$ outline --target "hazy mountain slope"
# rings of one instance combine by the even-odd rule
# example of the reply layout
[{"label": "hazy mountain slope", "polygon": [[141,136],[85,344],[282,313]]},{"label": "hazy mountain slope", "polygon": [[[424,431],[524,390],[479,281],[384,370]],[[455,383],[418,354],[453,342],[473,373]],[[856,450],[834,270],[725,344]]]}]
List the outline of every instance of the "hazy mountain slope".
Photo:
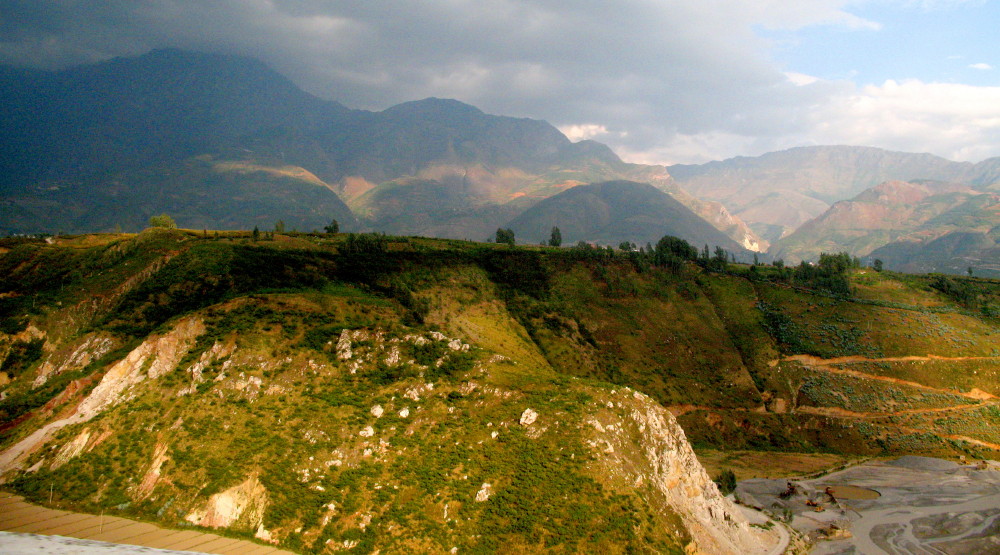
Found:
[{"label": "hazy mountain slope", "polygon": [[277,220],[282,220],[289,230],[320,230],[336,218],[344,231],[356,231],[359,227],[358,220],[331,187],[303,168],[291,166],[270,167],[239,161],[218,161],[205,156],[109,174],[102,178],[41,188],[30,194],[17,194],[6,197],[6,205],[19,212],[5,214],[0,230],[11,232],[39,228],[61,233],[78,233],[96,229],[142,229],[149,217],[167,211],[180,227],[194,229],[216,228],[229,229],[249,229],[256,226],[263,230],[273,229]]},{"label": "hazy mountain slope", "polygon": [[[0,116],[0,201],[10,208],[0,214],[0,232],[111,230],[116,223],[137,230],[150,212],[172,212],[182,226],[247,227],[278,218],[310,228],[335,217],[350,228],[352,219],[330,200],[314,202],[311,197],[291,198],[292,190],[279,187],[258,197],[262,183],[250,173],[230,174],[231,195],[247,203],[223,200],[225,219],[209,206],[183,201],[185,195],[197,194],[196,180],[190,180],[175,194],[160,194],[189,172],[193,157],[208,156],[217,162],[264,168],[269,176],[295,166],[317,177],[367,218],[366,225],[396,233],[482,238],[522,208],[578,184],[624,178],[662,184],[682,201],[748,247],[761,244],[748,228],[718,205],[707,205],[679,190],[663,167],[624,164],[608,147],[592,141],[573,143],[545,121],[490,115],[458,101],[432,98],[406,103],[378,112],[355,110],[311,96],[255,60],[161,49],[148,54],[52,73],[0,68],[0,96],[6,108]],[[428,201],[402,215],[398,208],[416,195]],[[430,188],[417,192],[400,186],[419,182]]]},{"label": "hazy mountain slope", "polygon": [[[740,218],[734,215],[721,203],[697,198],[683,189],[672,178],[663,182],[649,181],[665,192],[723,233],[749,251],[760,252],[766,252],[770,245],[770,239],[765,238]],[[642,179],[631,178],[642,182]]]},{"label": "hazy mountain slope", "polygon": [[749,224],[759,235],[773,244],[781,238],[828,209],[830,204],[794,191],[781,191],[768,194],[755,198],[740,210],[744,221],[753,222]]},{"label": "hazy mountain slope", "polygon": [[886,182],[864,192],[850,200],[836,203],[821,216],[804,224],[794,232],[777,242],[772,249],[772,255],[794,263],[804,259],[816,260],[821,252],[847,252],[856,256],[864,256],[880,246],[905,238],[912,240],[926,240],[957,230],[984,232],[1000,223],[996,211],[998,197],[994,194],[977,192],[964,186],[929,183]]},{"label": "hazy mountain slope", "polygon": [[1000,278],[1000,225],[986,232],[968,231],[956,231],[932,238],[924,239],[905,239],[885,245],[871,252],[869,258],[882,260],[886,267],[906,272],[934,272],[956,274],[965,274],[969,269],[973,270],[974,275]]},{"label": "hazy mountain slope", "polygon": [[[732,211],[753,226],[760,224],[780,226],[787,230],[794,229],[801,215],[785,210],[772,212],[746,210],[768,195],[804,195],[828,204],[853,197],[862,191],[883,182],[893,180],[909,181],[922,179],[966,184],[982,189],[997,181],[999,159],[990,159],[977,164],[953,162],[933,155],[895,152],[869,147],[839,146],[820,146],[795,148],[754,157],[742,157],[699,165],[673,165],[668,169],[680,184],[696,196],[724,203]],[[793,201],[795,206],[812,218],[820,215],[819,207]]]},{"label": "hazy mountain slope", "polygon": [[537,243],[547,241],[553,226],[560,228],[563,241],[568,245],[581,241],[597,241],[603,244],[616,245],[623,241],[644,245],[648,242],[654,243],[666,234],[681,237],[696,245],[720,246],[734,253],[746,252],[741,246],[723,234],[669,195],[650,185],[624,181],[615,181],[579,186],[539,202],[511,221],[509,226],[520,240]]},{"label": "hazy mountain slope", "polygon": [[4,79],[4,102],[17,116],[4,120],[4,140],[0,142],[0,158],[4,174],[1,181],[8,189],[43,180],[63,181],[103,172],[127,169],[202,153],[256,131],[280,125],[298,126],[317,119],[332,120],[350,111],[335,102],[322,101],[303,92],[285,78],[253,59],[169,50],[157,50],[136,58],[121,58],[102,63],[50,73],[41,73]]}]

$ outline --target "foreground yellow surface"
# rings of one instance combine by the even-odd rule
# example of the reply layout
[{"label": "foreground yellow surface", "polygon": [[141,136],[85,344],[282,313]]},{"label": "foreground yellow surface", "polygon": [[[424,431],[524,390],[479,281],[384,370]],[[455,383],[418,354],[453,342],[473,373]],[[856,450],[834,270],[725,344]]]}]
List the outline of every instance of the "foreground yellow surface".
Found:
[{"label": "foreground yellow surface", "polygon": [[117,517],[74,513],[46,508],[28,503],[22,497],[0,490],[0,530],[12,532],[65,536],[84,539],[165,549],[189,551],[215,554],[266,555],[292,554],[290,552],[245,541],[192,530],[184,531],[164,529],[154,525]]}]

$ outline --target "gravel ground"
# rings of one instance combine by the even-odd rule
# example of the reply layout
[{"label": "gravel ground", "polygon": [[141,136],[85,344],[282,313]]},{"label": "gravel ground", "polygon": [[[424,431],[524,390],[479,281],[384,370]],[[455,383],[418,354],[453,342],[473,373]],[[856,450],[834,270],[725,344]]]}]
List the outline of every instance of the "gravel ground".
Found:
[{"label": "gravel ground", "polygon": [[[809,538],[819,540],[812,552],[818,555],[837,555],[886,553],[919,555],[935,553],[962,555],[1000,553],[1000,471],[982,470],[938,459],[908,456],[889,462],[867,463],[816,479],[794,482],[794,493],[787,495],[788,483],[784,480],[748,480],[740,483],[735,495],[749,505],[761,508],[778,517],[791,517],[792,527]],[[873,499],[833,499],[825,493],[827,487],[852,486],[879,492]]]}]

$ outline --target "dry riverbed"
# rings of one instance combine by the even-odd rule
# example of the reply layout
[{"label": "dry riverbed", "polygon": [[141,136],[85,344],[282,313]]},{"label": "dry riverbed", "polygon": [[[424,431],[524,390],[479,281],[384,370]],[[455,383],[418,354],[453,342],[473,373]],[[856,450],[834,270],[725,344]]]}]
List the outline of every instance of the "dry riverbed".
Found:
[{"label": "dry riverbed", "polygon": [[974,465],[961,465],[940,459],[907,456],[893,461],[869,462],[811,480],[793,480],[753,479],[740,482],[735,493],[736,497],[745,504],[762,509],[782,519],[789,519],[792,527],[816,543],[811,553],[821,555],[874,554],[880,553],[907,554],[941,553],[961,555],[1000,553],[1000,467],[995,462],[982,469]]}]

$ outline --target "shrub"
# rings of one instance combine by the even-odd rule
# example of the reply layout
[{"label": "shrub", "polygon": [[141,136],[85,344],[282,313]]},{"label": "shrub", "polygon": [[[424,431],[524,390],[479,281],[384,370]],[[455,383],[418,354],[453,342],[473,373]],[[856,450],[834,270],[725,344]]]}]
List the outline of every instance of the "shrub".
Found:
[{"label": "shrub", "polygon": [[172,217],[164,213],[163,214],[151,216],[148,221],[149,227],[159,227],[173,229],[178,227]]},{"label": "shrub", "polygon": [[727,495],[731,493],[735,490],[737,484],[735,474],[732,470],[726,469],[717,476],[714,481],[723,495]]}]

